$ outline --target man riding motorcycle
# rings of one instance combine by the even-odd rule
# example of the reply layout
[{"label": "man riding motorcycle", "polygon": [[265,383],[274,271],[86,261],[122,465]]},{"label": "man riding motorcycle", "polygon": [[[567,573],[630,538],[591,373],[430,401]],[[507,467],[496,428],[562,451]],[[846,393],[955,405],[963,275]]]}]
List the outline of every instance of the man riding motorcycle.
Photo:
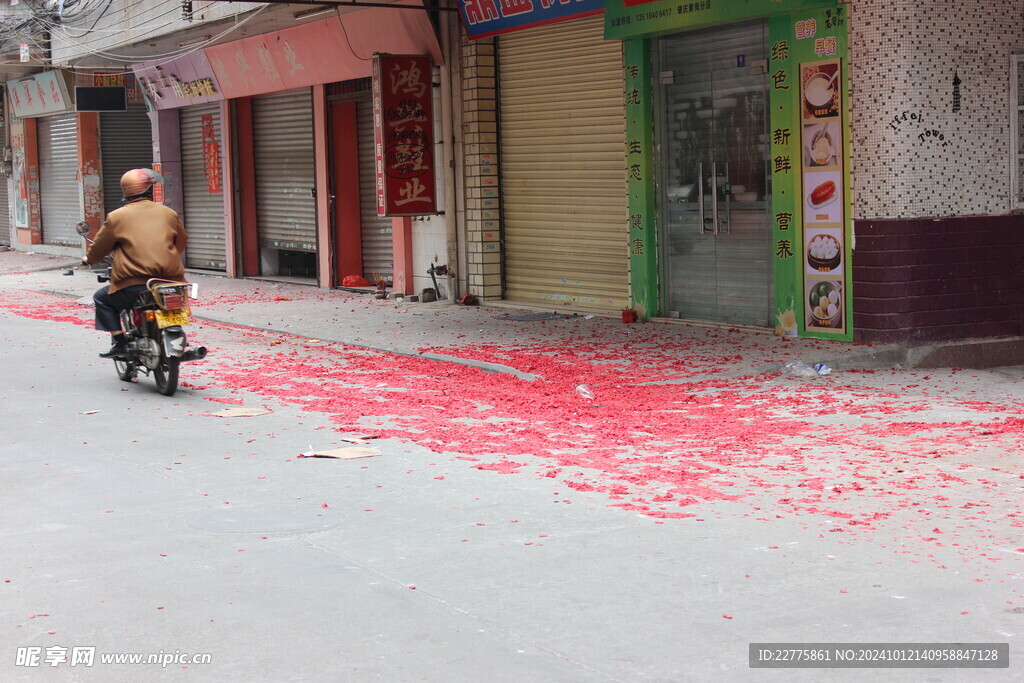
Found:
[{"label": "man riding motorcycle", "polygon": [[177,212],[153,201],[153,186],[164,179],[151,169],[131,169],[120,180],[125,205],[109,213],[82,261],[85,265],[97,263],[113,251],[113,258],[110,283],[94,293],[96,329],[110,332],[113,343],[109,351],[99,354],[101,358],[124,358],[128,352],[127,340],[120,322],[120,312],[129,308],[139,295],[146,290],[146,280],[153,278],[184,282],[184,267],[181,256],[187,241],[187,235]]}]

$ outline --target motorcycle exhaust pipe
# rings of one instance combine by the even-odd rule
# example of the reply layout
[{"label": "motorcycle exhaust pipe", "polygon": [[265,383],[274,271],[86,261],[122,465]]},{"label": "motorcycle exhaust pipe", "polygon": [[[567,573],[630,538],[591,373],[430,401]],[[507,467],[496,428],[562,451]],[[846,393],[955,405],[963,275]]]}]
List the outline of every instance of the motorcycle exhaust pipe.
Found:
[{"label": "motorcycle exhaust pipe", "polygon": [[207,348],[204,346],[200,346],[193,349],[187,349],[180,359],[184,361],[200,360],[206,357],[207,353]]}]

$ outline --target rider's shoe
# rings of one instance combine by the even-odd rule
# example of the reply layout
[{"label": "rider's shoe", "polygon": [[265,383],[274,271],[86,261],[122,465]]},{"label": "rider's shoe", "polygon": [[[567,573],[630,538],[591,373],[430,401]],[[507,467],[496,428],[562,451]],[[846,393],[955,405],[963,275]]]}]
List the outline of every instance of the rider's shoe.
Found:
[{"label": "rider's shoe", "polygon": [[109,351],[99,354],[99,357],[109,359],[121,359],[127,357],[129,351],[126,344],[113,344]]}]

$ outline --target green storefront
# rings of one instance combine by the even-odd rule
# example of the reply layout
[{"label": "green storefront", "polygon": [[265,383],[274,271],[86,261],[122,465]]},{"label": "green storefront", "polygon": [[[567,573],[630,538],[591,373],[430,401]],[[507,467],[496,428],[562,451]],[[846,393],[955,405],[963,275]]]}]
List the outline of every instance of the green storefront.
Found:
[{"label": "green storefront", "polygon": [[846,6],[819,0],[702,0],[698,2],[607,0],[605,14],[605,39],[624,41],[632,301],[641,314],[721,324],[769,328],[786,335],[851,340],[851,227],[849,165],[849,96]]}]

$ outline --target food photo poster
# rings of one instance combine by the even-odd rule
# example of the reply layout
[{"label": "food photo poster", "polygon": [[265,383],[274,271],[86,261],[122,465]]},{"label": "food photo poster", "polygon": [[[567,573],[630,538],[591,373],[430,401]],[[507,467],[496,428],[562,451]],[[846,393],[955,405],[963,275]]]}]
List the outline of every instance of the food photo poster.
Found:
[{"label": "food photo poster", "polygon": [[833,59],[800,63],[801,158],[804,282],[804,322],[806,330],[826,334],[844,335],[847,331],[845,310],[848,298],[845,294],[846,208],[845,187],[846,147],[843,143],[842,59]]}]

